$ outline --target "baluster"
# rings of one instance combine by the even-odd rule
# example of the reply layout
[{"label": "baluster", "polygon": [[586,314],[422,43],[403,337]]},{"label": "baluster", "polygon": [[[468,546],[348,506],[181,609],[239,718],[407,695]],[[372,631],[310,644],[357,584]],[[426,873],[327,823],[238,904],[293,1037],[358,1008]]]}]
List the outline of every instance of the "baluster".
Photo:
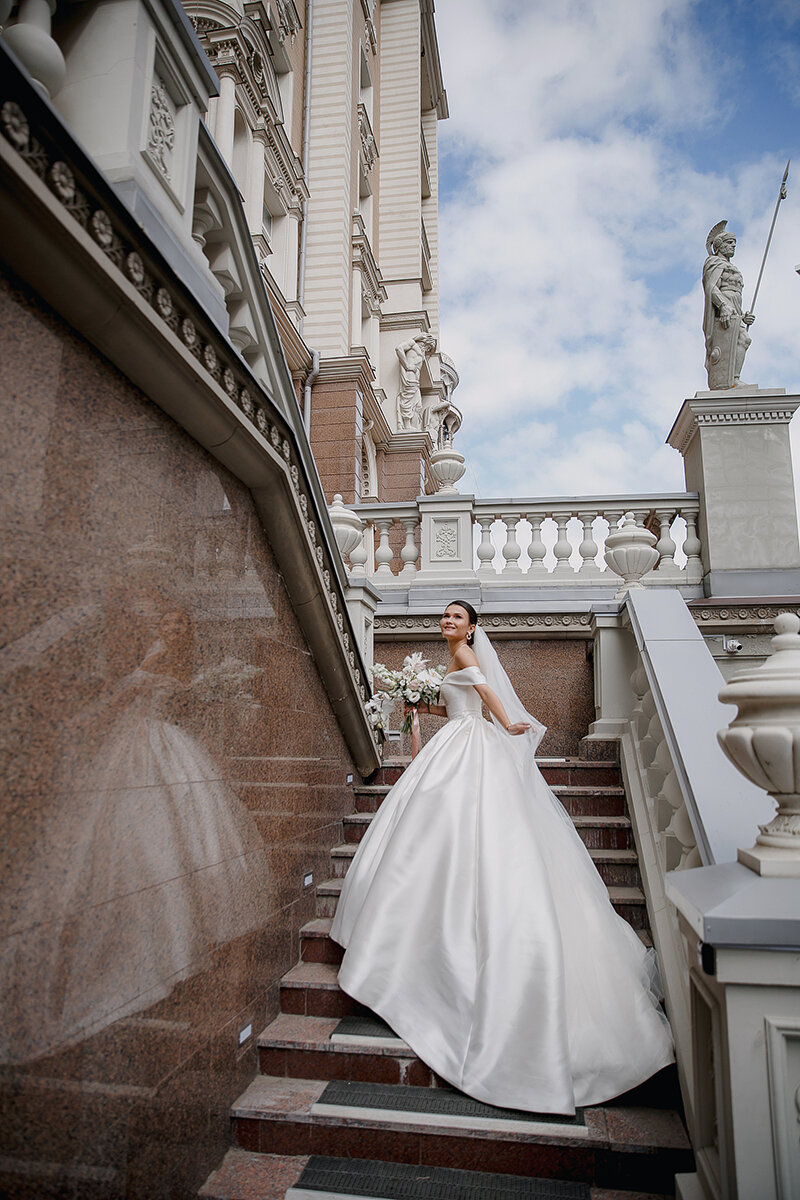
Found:
[{"label": "baluster", "polygon": [[602,574],[595,560],[598,553],[598,545],[594,540],[593,523],[597,514],[592,510],[583,510],[578,512],[578,518],[583,526],[583,539],[579,547],[581,561],[578,570],[583,578],[598,577]]},{"label": "baluster", "polygon": [[375,579],[394,579],[391,567],[394,556],[393,550],[389,544],[389,531],[394,521],[394,518],[379,518],[374,522],[379,531],[380,541],[375,553],[375,560],[377,564]]},{"label": "baluster", "polygon": [[661,554],[657,569],[659,576],[674,576],[679,573],[675,560],[676,544],[671,535],[671,526],[674,516],[674,509],[656,509],[656,516],[659,522],[660,536],[655,548]]},{"label": "baluster", "polygon": [[400,573],[403,577],[415,576],[417,572],[417,561],[419,557],[419,549],[416,544],[415,535],[419,523],[418,518],[416,514],[412,517],[401,518],[401,522],[404,526],[406,531],[406,540],[400,554],[404,565]]},{"label": "baluster", "polygon": [[570,512],[564,513],[554,513],[550,514],[556,522],[558,530],[556,543],[553,548],[556,560],[556,564],[552,575],[557,576],[571,576],[575,573],[569,562],[573,549],[566,532],[567,525],[572,516]]},{"label": "baluster", "polygon": [[528,555],[531,565],[527,576],[544,576],[548,574],[547,569],[544,564],[544,559],[546,555],[546,546],[542,539],[541,533],[543,522],[547,517],[543,516],[532,516],[529,513],[528,518],[532,528],[532,539],[528,549]]},{"label": "baluster", "polygon": [[522,550],[516,539],[516,529],[519,515],[513,514],[501,514],[500,519],[506,524],[506,541],[502,549],[503,558],[506,562],[502,572],[505,576],[522,574],[519,560],[522,554]]},{"label": "baluster", "polygon": [[476,520],[481,530],[481,539],[476,551],[479,561],[478,574],[482,576],[494,576],[496,573],[494,569],[494,561],[496,550],[491,538],[491,527],[495,519],[493,515],[487,516],[477,516]]},{"label": "baluster", "polygon": [[697,514],[691,510],[682,514],[686,522],[686,536],[683,548],[687,558],[686,571],[686,582],[692,584],[701,582],[703,577],[703,566],[701,558],[701,543],[697,533]]},{"label": "baluster", "polygon": [[4,29],[2,38],[17,56],[37,86],[49,99],[60,91],[66,74],[66,64],[61,50],[51,35],[51,21],[56,9],[56,0],[21,0],[15,24]]},{"label": "baluster", "polygon": [[360,541],[350,553],[351,573],[351,579],[361,578],[365,576],[366,572],[366,565],[368,558],[368,552],[366,544],[367,530],[369,526],[363,531]]}]

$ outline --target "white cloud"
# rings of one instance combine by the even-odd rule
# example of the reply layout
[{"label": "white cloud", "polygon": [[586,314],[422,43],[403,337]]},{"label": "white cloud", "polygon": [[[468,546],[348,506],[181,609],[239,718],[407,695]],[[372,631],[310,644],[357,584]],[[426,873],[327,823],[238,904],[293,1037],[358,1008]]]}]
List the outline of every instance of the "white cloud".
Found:
[{"label": "white cloud", "polygon": [[[464,180],[460,190],[446,193],[441,208],[442,348],[455,359],[462,382],[455,399],[466,415],[458,443],[471,468],[468,477],[482,496],[676,490],[683,483],[680,456],[663,444],[683,398],[704,387],[701,275],[707,229],[726,215],[739,238],[738,261],[751,297],[782,168],[773,154],[713,172],[685,149],[696,130],[707,136],[728,112],[729,65],[710,64],[710,49],[692,28],[692,0],[543,0],[534,4],[490,3],[486,0],[437,0],[437,21],[452,115],[440,128],[441,151],[452,176]],[[792,192],[783,209],[758,303],[756,324],[744,376],[762,386],[799,386],[797,344],[798,279],[794,272],[798,203]]]}]

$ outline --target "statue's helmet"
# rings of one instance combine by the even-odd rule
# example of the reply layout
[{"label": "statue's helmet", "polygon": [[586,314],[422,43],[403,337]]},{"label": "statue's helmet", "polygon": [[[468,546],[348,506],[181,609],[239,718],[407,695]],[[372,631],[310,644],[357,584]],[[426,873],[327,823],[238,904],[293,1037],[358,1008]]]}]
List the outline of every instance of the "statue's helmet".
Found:
[{"label": "statue's helmet", "polygon": [[732,232],[727,230],[727,220],[723,220],[715,225],[709,232],[706,241],[707,254],[711,255],[715,253],[719,242],[724,237],[732,238],[735,236]]}]

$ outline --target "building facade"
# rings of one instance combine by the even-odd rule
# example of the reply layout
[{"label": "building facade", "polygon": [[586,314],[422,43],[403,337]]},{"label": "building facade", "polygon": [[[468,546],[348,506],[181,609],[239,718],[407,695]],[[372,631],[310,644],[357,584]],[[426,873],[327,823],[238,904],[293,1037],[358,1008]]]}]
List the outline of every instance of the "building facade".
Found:
[{"label": "building facade", "polygon": [[[430,455],[449,447],[461,417],[450,401],[457,378],[452,364],[439,353],[437,122],[448,115],[431,4],[411,0],[337,0],[296,6],[290,0],[273,5],[217,2],[184,5],[219,80],[219,96],[210,98],[207,125],[237,184],[326,494],[346,499],[401,500],[438,489]],[[206,254],[228,297],[236,298],[210,239]],[[247,327],[240,311],[231,324],[247,358]]]}]

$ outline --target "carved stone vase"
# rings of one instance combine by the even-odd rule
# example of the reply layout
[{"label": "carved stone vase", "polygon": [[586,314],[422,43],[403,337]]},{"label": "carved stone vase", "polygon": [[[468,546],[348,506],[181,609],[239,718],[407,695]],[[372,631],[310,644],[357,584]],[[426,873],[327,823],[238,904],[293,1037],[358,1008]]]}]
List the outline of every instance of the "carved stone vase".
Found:
[{"label": "carved stone vase", "polygon": [[660,555],[655,549],[656,537],[643,527],[636,524],[633,513],[627,512],[622,527],[609,532],[605,545],[605,560],[608,567],[615,573],[622,577],[623,585],[615,595],[620,598],[632,589],[642,588],[641,577],[658,564]]},{"label": "carved stone vase", "polygon": [[736,674],[719,693],[720,702],[738,705],[738,714],[726,729],[718,732],[718,739],[725,754],[746,778],[769,793],[778,806],[778,812],[769,824],[760,826],[761,831],[752,850],[739,850],[739,860],[760,874],[800,876],[800,635],[800,617],[785,612],[776,618],[772,655],[761,665]]},{"label": "carved stone vase", "polygon": [[342,494],[336,493],[329,508],[329,514],[338,546],[341,553],[345,568],[349,575],[350,569],[347,559],[351,552],[360,544],[362,539],[363,525],[361,518],[353,511],[344,506]]},{"label": "carved stone vase", "polygon": [[438,486],[438,494],[458,494],[458,490],[455,485],[465,472],[465,457],[458,452],[449,447],[434,452],[430,457],[431,471]]}]

